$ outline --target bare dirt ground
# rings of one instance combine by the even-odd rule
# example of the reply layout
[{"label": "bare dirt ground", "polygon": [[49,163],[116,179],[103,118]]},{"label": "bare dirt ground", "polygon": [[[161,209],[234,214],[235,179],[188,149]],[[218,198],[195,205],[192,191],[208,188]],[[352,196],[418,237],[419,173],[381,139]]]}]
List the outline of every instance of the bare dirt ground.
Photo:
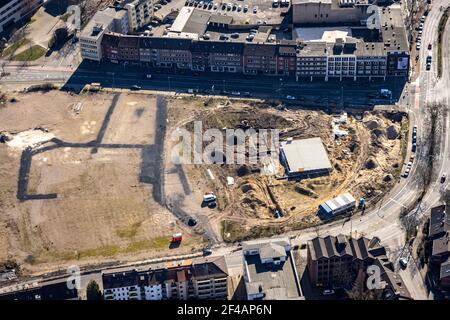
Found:
[{"label": "bare dirt ground", "polygon": [[[192,119],[201,120],[204,130],[211,128],[241,128],[243,123],[254,129],[271,128],[281,129],[280,139],[292,138],[297,139],[316,137],[321,138],[333,167],[331,175],[299,181],[280,180],[273,176],[261,175],[258,167],[251,165],[194,165],[183,165],[182,169],[191,187],[189,195],[183,194],[183,203],[186,208],[196,206],[196,213],[206,221],[210,221],[213,229],[222,231],[223,239],[227,241],[241,240],[253,236],[265,236],[295,228],[300,228],[321,223],[317,215],[318,205],[331,198],[348,191],[356,198],[365,197],[367,206],[373,205],[380,200],[383,193],[395,184],[402,166],[403,152],[402,132],[404,132],[407,120],[403,115],[377,111],[348,116],[346,121],[338,129],[348,131],[348,135],[335,139],[332,129],[332,121],[338,119],[339,115],[332,115],[316,110],[298,110],[282,108],[255,101],[249,102],[208,99],[197,99],[181,98],[169,102],[169,132],[183,126],[189,130],[193,128]],[[212,210],[207,208],[199,208],[203,194],[208,191],[214,191],[218,197],[218,207]],[[285,215],[277,220],[273,212],[278,209]],[[234,179],[234,185],[227,185],[227,176]],[[168,142],[167,150],[171,149],[173,142]],[[213,180],[208,172],[208,168],[212,174]]]},{"label": "bare dirt ground", "polygon": [[[15,102],[10,101],[0,107],[0,132],[10,140],[0,144],[0,263],[11,260],[20,264],[24,273],[39,272],[70,264],[96,263],[119,259],[130,260],[149,258],[162,255],[187,253],[201,245],[201,238],[181,223],[162,205],[158,175],[161,170],[158,154],[162,147],[164,127],[158,124],[163,107],[155,96],[125,93],[114,95],[104,93],[73,95],[57,91],[45,93],[15,94]],[[183,242],[178,249],[169,249],[169,243],[172,232],[183,231]],[[24,170],[29,163],[29,172]]]}]

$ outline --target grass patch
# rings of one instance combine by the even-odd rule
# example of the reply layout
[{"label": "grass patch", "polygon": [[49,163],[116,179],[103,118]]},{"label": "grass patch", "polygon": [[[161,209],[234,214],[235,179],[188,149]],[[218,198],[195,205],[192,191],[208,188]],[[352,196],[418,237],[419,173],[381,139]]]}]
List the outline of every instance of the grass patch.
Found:
[{"label": "grass patch", "polygon": [[438,65],[437,69],[438,73],[438,77],[439,79],[442,75],[442,53],[443,47],[442,49],[443,43],[443,36],[446,24],[450,15],[450,5],[445,11],[439,22],[438,29]]},{"label": "grass patch", "polygon": [[153,239],[152,240],[151,247],[155,249],[161,249],[168,248],[170,243],[170,240],[166,237],[158,237]]},{"label": "grass patch", "polygon": [[62,260],[66,261],[75,260],[81,260],[85,258],[104,257],[113,257],[119,254],[129,254],[147,250],[152,250],[156,251],[170,248],[169,247],[170,239],[166,237],[159,237],[149,240],[142,240],[133,242],[125,246],[111,245],[85,250],[79,251],[56,252],[52,251],[43,251],[36,255],[30,255],[27,262],[34,265],[45,263],[52,261],[58,261]]},{"label": "grass patch", "polygon": [[43,56],[46,52],[47,51],[46,49],[39,45],[35,45],[20,53],[13,58],[13,60],[20,61],[34,61],[38,59]]},{"label": "grass patch", "polygon": [[61,21],[67,22],[69,17],[71,16],[71,13],[67,13],[65,14],[61,16],[60,15],[60,20],[63,20]]},{"label": "grass patch", "polygon": [[142,224],[142,222],[138,222],[134,223],[130,226],[126,228],[117,230],[116,233],[120,238],[131,238],[135,237],[139,228]]},{"label": "grass patch", "polygon": [[14,53],[18,49],[23,46],[29,43],[29,40],[24,38],[25,39],[20,39],[20,40],[16,42],[4,49],[1,55],[1,57],[5,57],[10,55]]},{"label": "grass patch", "polygon": [[256,238],[269,237],[282,233],[284,230],[283,226],[257,226],[253,227],[248,231],[241,226],[241,224],[237,222],[225,220],[221,222],[222,228],[222,233],[223,239],[227,242],[234,242],[243,241]]},{"label": "grass patch", "polygon": [[141,240],[143,241],[134,242],[127,246],[124,250],[125,252],[130,253],[146,250],[150,249],[151,245],[150,241],[148,240]]}]

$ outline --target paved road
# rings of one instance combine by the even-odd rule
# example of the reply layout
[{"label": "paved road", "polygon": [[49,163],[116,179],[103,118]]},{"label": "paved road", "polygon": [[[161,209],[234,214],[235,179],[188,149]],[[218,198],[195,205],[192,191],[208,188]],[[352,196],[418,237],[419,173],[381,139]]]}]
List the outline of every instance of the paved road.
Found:
[{"label": "paved road", "polygon": [[[369,81],[360,80],[356,83],[350,80],[340,81],[336,79],[327,83],[321,82],[297,82],[292,79],[283,79],[276,77],[261,77],[248,79],[241,75],[230,75],[210,74],[206,75],[186,74],[160,74],[152,73],[153,77],[149,80],[144,79],[145,73],[135,67],[122,68],[115,65],[107,65],[101,66],[84,63],[78,69],[34,66],[26,67],[7,66],[5,70],[9,75],[0,78],[0,83],[7,85],[15,85],[48,82],[55,82],[62,83],[67,87],[79,89],[85,85],[95,82],[101,83],[103,87],[116,88],[130,88],[136,84],[143,89],[154,90],[186,92],[191,89],[195,92],[213,94],[225,94],[236,97],[245,96],[252,96],[275,99],[284,99],[289,95],[298,99],[289,101],[307,105],[321,105],[327,107],[341,107],[342,105],[358,107],[368,107],[378,104],[387,104],[398,99],[403,89],[403,84],[396,79],[391,79],[384,82],[380,80]],[[379,93],[381,88],[391,88],[393,92],[393,100],[367,97],[370,94],[374,95]]]}]

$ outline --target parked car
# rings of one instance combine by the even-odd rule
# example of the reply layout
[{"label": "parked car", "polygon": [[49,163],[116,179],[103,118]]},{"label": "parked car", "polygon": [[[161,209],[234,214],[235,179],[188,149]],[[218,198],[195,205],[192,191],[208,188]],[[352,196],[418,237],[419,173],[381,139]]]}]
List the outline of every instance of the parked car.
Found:
[{"label": "parked car", "polygon": [[420,50],[421,46],[421,45],[420,42],[416,43],[416,50]]},{"label": "parked car", "polygon": [[216,201],[217,198],[213,192],[209,192],[205,193],[203,197],[203,201],[206,202]]},{"label": "parked car", "polygon": [[141,87],[137,85],[133,85],[130,89],[133,90],[138,90],[143,89]]},{"label": "parked car", "polygon": [[206,256],[210,255],[212,254],[212,250],[207,248],[203,249],[203,255]]},{"label": "parked car", "polygon": [[416,152],[417,147],[417,143],[414,142],[412,145],[412,152]]},{"label": "parked car", "polygon": [[430,42],[428,45],[428,50],[431,50],[432,49],[432,45]]},{"label": "parked car", "polygon": [[256,14],[258,11],[258,7],[255,6],[253,9],[253,13]]},{"label": "parked car", "polygon": [[446,173],[443,173],[440,180],[442,184],[443,183],[446,181]]},{"label": "parked car", "polygon": [[332,289],[326,289],[323,291],[323,295],[325,296],[330,295],[332,295],[336,292]]},{"label": "parked car", "polygon": [[294,96],[288,95],[287,94],[286,99],[291,100],[295,100],[296,98]]},{"label": "parked car", "polygon": [[399,261],[400,266],[404,269],[406,268],[408,264],[408,260],[405,258],[400,258]]},{"label": "parked car", "polygon": [[197,220],[193,218],[189,218],[188,222],[188,226],[194,227],[193,226],[197,225]]},{"label": "parked car", "polygon": [[144,78],[147,79],[152,79],[152,74],[145,74]]},{"label": "parked car", "polygon": [[404,173],[403,176],[405,178],[407,178],[409,176],[410,170],[409,168],[406,168]]}]

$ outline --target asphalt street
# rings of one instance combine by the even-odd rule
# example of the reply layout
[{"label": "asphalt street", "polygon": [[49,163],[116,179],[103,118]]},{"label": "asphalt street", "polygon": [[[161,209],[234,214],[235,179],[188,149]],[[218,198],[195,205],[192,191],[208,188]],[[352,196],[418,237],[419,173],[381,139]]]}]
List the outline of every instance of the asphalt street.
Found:
[{"label": "asphalt street", "polygon": [[[283,99],[288,102],[303,105],[318,105],[331,108],[353,107],[360,108],[369,108],[376,104],[389,104],[398,100],[403,89],[403,83],[397,79],[392,79],[385,81],[378,79],[371,81],[358,79],[358,81],[333,79],[328,82],[320,81],[313,82],[304,80],[298,82],[291,78],[287,79],[276,77],[263,77],[251,78],[240,75],[196,74],[162,74],[154,73],[154,70],[146,71],[134,66],[125,67],[109,64],[100,66],[90,63],[84,63],[77,69],[40,66],[21,67],[9,66],[4,69],[8,74],[0,79],[0,83],[7,85],[50,82],[60,83],[64,84],[64,88],[78,90],[90,83],[100,83],[102,87],[116,89],[130,89],[134,86],[139,86],[143,90],[153,90],[173,92],[189,92],[215,95],[227,95],[237,97],[251,97],[277,99]],[[393,93],[392,100],[375,97],[382,88],[390,88]],[[145,79],[147,73],[152,74],[152,79]],[[296,99],[290,100],[286,97],[291,96]]]}]

